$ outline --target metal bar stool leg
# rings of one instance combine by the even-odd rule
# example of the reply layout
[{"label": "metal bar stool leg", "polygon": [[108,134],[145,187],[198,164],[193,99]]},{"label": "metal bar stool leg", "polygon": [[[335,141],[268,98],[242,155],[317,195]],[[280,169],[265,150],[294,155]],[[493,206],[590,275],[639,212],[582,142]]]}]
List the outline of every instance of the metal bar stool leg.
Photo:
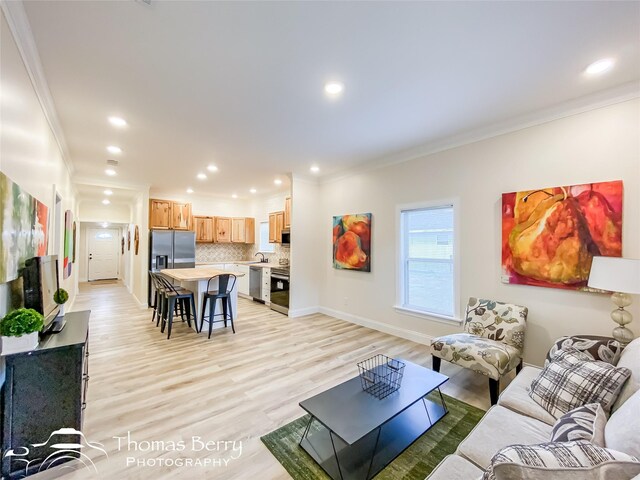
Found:
[{"label": "metal bar stool leg", "polygon": [[215,316],[215,312],[217,301],[217,299],[218,298],[214,297],[210,299],[209,310],[209,324],[208,339],[212,338],[211,337],[212,331],[212,326]]},{"label": "metal bar stool leg", "polygon": [[[189,327],[190,329],[191,327],[191,306],[189,300],[189,298],[184,298],[183,301],[183,306],[186,316],[186,320]],[[193,296],[190,297],[193,298]]]},{"label": "metal bar stool leg", "polygon": [[229,297],[227,297],[228,306],[229,316],[232,328],[232,332],[235,334],[236,333],[235,330],[233,318],[233,311],[232,307],[231,298]]},{"label": "metal bar stool leg", "polygon": [[204,320],[207,303],[207,294],[203,295],[203,299],[200,318],[200,327],[198,331],[199,334],[202,331]]},{"label": "metal bar stool leg", "polygon": [[194,326],[196,330],[197,332],[198,330],[197,317],[197,313],[195,301],[195,294],[191,294],[190,299],[191,309],[193,313]]},{"label": "metal bar stool leg", "polygon": [[176,305],[176,300],[173,296],[169,299],[168,324],[168,332],[167,339],[170,339],[174,314],[174,312]]}]

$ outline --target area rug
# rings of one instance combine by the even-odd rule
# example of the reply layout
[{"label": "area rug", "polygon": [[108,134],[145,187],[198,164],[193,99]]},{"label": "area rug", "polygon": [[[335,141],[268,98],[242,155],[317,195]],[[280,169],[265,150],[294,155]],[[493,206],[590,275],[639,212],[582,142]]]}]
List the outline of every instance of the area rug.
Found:
[{"label": "area rug", "polygon": [[[446,415],[376,476],[376,480],[411,480],[415,479],[423,480],[445,456],[454,452],[459,444],[480,420],[485,412],[466,403],[444,395],[449,413]],[[330,479],[321,468],[298,444],[310,416],[306,415],[262,437],[261,440],[294,480]],[[432,393],[428,398],[439,402],[437,394]],[[313,422],[312,430],[321,428],[317,422]]]}]

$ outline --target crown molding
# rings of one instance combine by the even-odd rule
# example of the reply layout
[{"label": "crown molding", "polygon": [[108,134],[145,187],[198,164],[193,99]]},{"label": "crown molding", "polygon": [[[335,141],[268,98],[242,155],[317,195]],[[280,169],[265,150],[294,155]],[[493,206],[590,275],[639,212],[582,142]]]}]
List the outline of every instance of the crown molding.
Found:
[{"label": "crown molding", "polygon": [[22,0],[0,0],[0,7],[6,19],[39,102],[61,153],[64,162],[71,178],[75,170],[70,159],[68,148],[56,109],[54,101],[49,88],[24,6]]},{"label": "crown molding", "polygon": [[551,107],[529,113],[487,126],[432,141],[417,147],[366,161],[339,172],[319,178],[321,183],[332,183],[362,173],[406,162],[447,150],[499,136],[575,115],[635,99],[640,97],[640,81],[632,81],[616,87],[566,101]]}]

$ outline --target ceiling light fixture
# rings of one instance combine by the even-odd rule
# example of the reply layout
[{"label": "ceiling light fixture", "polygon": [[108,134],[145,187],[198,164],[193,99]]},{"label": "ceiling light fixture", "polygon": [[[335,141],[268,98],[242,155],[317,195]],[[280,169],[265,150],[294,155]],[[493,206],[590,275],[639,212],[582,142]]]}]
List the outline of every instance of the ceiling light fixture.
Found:
[{"label": "ceiling light fixture", "polygon": [[103,193],[108,196],[110,196],[114,193],[111,190],[107,189],[106,191],[105,189]]},{"label": "ceiling light fixture", "polygon": [[313,173],[318,173],[320,170],[319,166],[315,165],[314,165],[310,167],[310,171]]},{"label": "ceiling light fixture", "polygon": [[343,92],[344,88],[344,84],[337,82],[330,82],[326,84],[325,85],[324,90],[326,94],[330,96],[334,96],[334,97],[339,95]]},{"label": "ceiling light fixture", "polygon": [[107,147],[107,151],[112,154],[120,154],[122,153],[122,149],[120,147],[111,145]]},{"label": "ceiling light fixture", "polygon": [[207,178],[206,174],[202,173],[198,173],[197,176],[198,179],[202,180],[206,180]]},{"label": "ceiling light fixture", "polygon": [[102,202],[102,204],[106,205],[110,204],[110,201],[107,199],[103,199]]},{"label": "ceiling light fixture", "polygon": [[239,198],[238,197],[238,195],[234,193],[233,195],[232,193],[232,198],[235,199]]},{"label": "ceiling light fixture", "polygon": [[186,191],[186,193],[190,194],[194,193],[194,190],[191,188],[187,188]]},{"label": "ceiling light fixture", "polygon": [[116,175],[116,171],[115,170],[111,168],[107,168],[105,171],[105,173],[109,176],[114,176]]},{"label": "ceiling light fixture", "polygon": [[584,70],[587,75],[598,75],[606,72],[612,69],[615,63],[615,60],[611,58],[605,58],[596,61],[592,63]]},{"label": "ceiling light fixture", "polygon": [[114,116],[108,117],[108,121],[114,126],[122,128],[127,126],[127,122],[122,118]]},{"label": "ceiling light fixture", "polygon": [[248,191],[251,191],[249,192],[253,194],[257,193],[257,190],[254,188],[252,188]]},{"label": "ceiling light fixture", "polygon": [[211,172],[216,172],[218,171],[218,167],[214,165],[211,164],[207,166],[207,170]]},{"label": "ceiling light fixture", "polygon": [[278,186],[282,185],[282,183],[283,183],[281,179],[275,179],[274,182],[274,184]]}]

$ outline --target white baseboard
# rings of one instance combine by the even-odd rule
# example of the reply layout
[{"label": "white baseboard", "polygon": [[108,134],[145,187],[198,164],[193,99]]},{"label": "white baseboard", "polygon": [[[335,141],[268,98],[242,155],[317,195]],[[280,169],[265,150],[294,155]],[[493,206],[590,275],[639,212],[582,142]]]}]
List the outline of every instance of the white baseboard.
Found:
[{"label": "white baseboard", "polygon": [[320,313],[369,328],[386,333],[422,344],[429,345],[434,337],[428,335],[423,333],[390,325],[388,324],[340,311],[324,307],[320,307]]},{"label": "white baseboard", "polygon": [[291,318],[296,318],[308,315],[315,314],[320,312],[320,307],[316,306],[312,306],[314,307],[310,307],[299,309],[293,310],[289,310],[288,315]]},{"label": "white baseboard", "polygon": [[146,300],[141,302],[135,294],[132,294],[134,299],[138,304],[138,307],[143,310],[145,310],[149,308]]}]

